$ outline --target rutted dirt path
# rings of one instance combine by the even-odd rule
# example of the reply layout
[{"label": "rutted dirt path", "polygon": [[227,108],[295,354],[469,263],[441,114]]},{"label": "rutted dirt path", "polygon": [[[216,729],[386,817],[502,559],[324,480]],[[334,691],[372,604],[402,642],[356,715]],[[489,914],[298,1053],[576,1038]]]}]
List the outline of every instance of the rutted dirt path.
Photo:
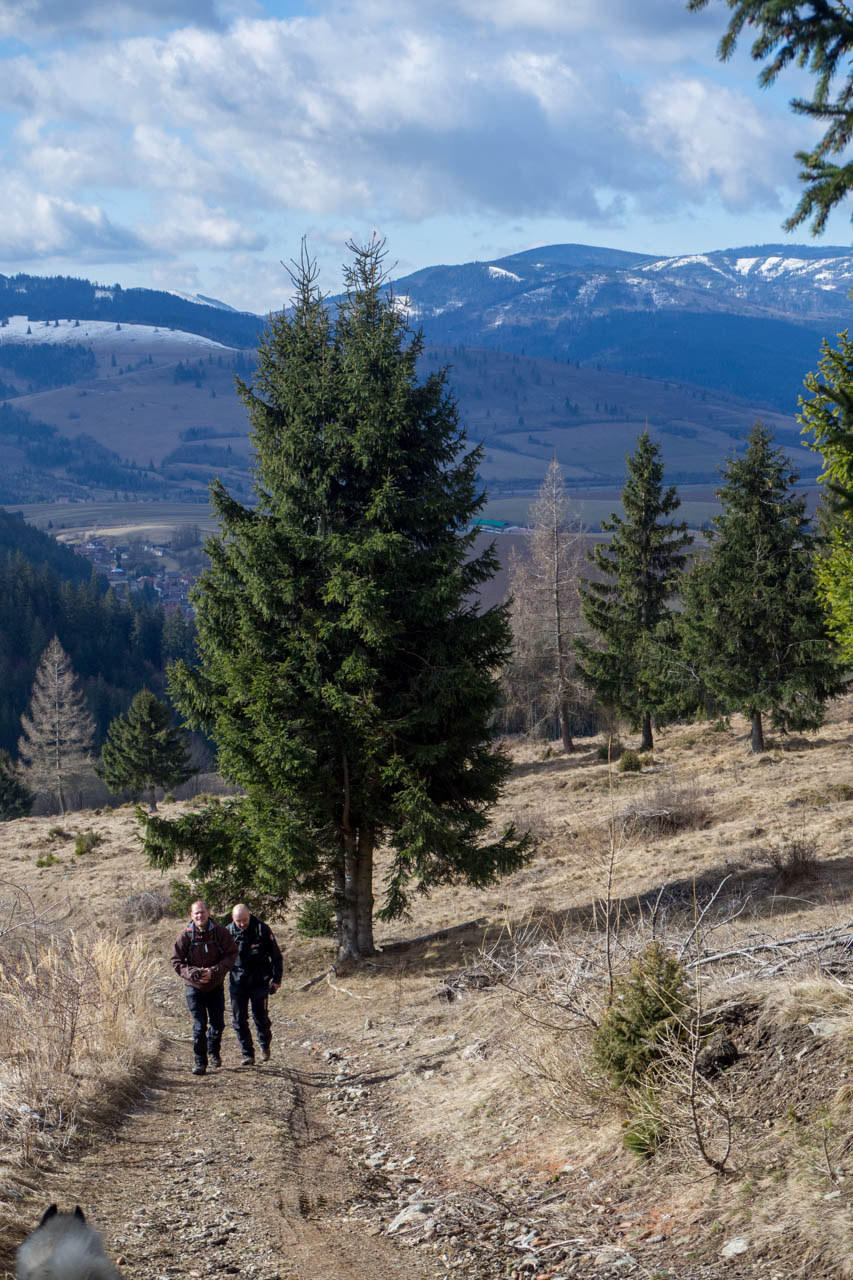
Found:
[{"label": "rutted dirt path", "polygon": [[240,1275],[260,1280],[323,1276],[324,1280],[421,1280],[434,1273],[427,1260],[413,1255],[344,1216],[347,1204],[359,1196],[359,1176],[336,1145],[321,1091],[330,1082],[311,1069],[280,1033],[274,1041],[272,1061],[249,1070],[239,1067],[240,1053],[229,1027],[223,1041],[223,1067],[201,1078],[193,1077],[189,1018],[177,983],[160,991],[164,1045],[158,1071],[135,1111],[63,1173],[52,1175],[44,1194],[67,1208],[78,1202],[101,1232],[108,1251],[128,1274],[142,1280]]}]

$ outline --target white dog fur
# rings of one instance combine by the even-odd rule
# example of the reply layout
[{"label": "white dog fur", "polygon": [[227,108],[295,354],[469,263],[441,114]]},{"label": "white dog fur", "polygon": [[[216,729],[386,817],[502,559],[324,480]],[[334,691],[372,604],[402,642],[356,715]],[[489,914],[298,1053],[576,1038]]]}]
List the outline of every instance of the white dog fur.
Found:
[{"label": "white dog fur", "polygon": [[16,1273],[19,1280],[121,1280],[120,1274],[106,1255],[99,1235],[87,1222],[79,1206],[71,1213],[58,1213],[55,1203],[45,1212],[39,1225],[19,1247],[16,1258]]}]

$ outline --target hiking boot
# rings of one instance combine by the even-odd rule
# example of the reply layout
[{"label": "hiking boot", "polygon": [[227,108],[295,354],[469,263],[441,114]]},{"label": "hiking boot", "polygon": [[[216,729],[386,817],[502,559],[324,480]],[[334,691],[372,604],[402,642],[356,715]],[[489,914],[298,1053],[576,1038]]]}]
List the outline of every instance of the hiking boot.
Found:
[{"label": "hiking boot", "polygon": [[271,1054],[269,1047],[266,1047],[261,1050],[261,1057],[262,1061],[266,1062],[270,1060]]},{"label": "hiking boot", "polygon": [[252,1066],[255,1064],[255,1060],[254,1056],[250,1055],[244,1055],[242,1059],[241,1066]]},{"label": "hiking boot", "polygon": [[212,1052],[209,1056],[210,1065],[215,1068],[220,1068],[222,1064],[219,1052]]},{"label": "hiking boot", "polygon": [[200,1062],[196,1062],[192,1070],[192,1074],[199,1076],[206,1074],[207,1069],[206,1064]]}]

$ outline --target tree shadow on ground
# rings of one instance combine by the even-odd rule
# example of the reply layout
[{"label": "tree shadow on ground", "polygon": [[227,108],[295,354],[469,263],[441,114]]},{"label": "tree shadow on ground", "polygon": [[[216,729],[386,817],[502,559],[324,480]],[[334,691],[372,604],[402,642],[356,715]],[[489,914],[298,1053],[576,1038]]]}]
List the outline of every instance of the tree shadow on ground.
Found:
[{"label": "tree shadow on ground", "polygon": [[[683,877],[655,885],[642,892],[615,898],[610,905],[610,923],[626,929],[645,921],[650,933],[653,920],[659,927],[689,932],[694,920],[716,894],[708,923],[742,908],[740,920],[782,920],[807,908],[832,905],[849,898],[853,879],[853,855],[819,861],[815,874],[785,883],[771,865],[747,868],[723,864],[708,869],[700,877]],[[386,976],[389,967],[439,979],[480,954],[523,930],[558,937],[565,933],[604,934],[607,920],[607,903],[602,897],[565,908],[533,910],[523,917],[499,922],[484,916],[428,935],[394,939],[384,943],[380,954],[361,968],[363,977],[373,972]],[[842,911],[839,925],[847,919]],[[853,923],[853,905],[848,916]]]},{"label": "tree shadow on ground", "polygon": [[514,764],[512,772],[513,779],[524,778],[545,778],[587,765],[604,763],[599,756],[597,748],[589,750],[579,750],[569,754],[561,752],[543,759]]}]

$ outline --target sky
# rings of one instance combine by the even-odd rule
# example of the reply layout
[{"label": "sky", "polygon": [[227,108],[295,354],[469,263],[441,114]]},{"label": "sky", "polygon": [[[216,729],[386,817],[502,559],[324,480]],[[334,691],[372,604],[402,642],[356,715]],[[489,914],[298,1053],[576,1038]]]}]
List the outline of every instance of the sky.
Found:
[{"label": "sky", "polygon": [[[807,243],[807,227],[787,235],[781,225],[798,200],[796,151],[812,145],[815,126],[789,112],[788,100],[808,85],[792,70],[769,90],[759,90],[747,47],[721,65],[715,55],[728,10],[720,0],[694,15],[678,0],[193,0],[0,0],[0,273],[78,274],[98,281],[200,293],[261,314],[279,308],[290,294],[286,264],[298,256],[303,235],[320,267],[323,287],[338,290],[348,240],[384,235],[395,276],[438,263],[489,260],[543,244],[575,242],[670,255],[761,243]],[[851,243],[850,209],[833,215],[823,243]]]}]

